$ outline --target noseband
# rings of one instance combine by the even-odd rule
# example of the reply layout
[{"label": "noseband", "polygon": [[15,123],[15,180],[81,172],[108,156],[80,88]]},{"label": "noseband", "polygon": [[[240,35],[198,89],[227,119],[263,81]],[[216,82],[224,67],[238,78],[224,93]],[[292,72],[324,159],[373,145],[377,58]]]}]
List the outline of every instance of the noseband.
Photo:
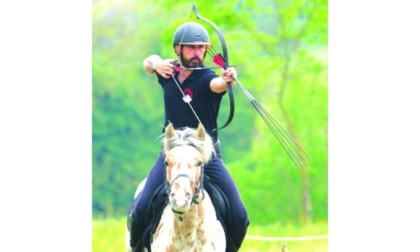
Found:
[{"label": "noseband", "polygon": [[[177,179],[181,177],[185,177],[189,179],[190,181],[194,186],[194,191],[195,191],[192,199],[192,203],[198,204],[204,199],[203,184],[203,179],[204,165],[201,165],[200,167],[201,171],[200,176],[200,181],[198,185],[195,182],[191,177],[184,173],[179,174],[172,180],[170,184],[169,185],[165,179],[166,183],[167,192],[168,196],[170,192],[174,183]],[[201,201],[198,201],[198,199],[200,192],[203,194],[203,197]]]}]

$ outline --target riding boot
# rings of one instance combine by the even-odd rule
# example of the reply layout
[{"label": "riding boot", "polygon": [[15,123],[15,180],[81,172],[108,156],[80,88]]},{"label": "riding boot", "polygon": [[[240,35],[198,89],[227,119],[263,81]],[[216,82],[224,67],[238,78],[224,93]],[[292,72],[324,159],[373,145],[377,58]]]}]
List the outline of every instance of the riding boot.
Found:
[{"label": "riding boot", "polygon": [[140,225],[136,223],[135,222],[132,216],[129,217],[129,222],[130,240],[130,247],[132,248],[132,252],[135,252],[140,251],[141,244],[142,232]]}]

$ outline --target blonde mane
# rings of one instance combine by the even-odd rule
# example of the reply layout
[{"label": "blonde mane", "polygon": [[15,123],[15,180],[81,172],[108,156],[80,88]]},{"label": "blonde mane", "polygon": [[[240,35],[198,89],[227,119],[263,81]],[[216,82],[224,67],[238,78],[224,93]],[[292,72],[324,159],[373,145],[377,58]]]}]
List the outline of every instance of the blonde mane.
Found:
[{"label": "blonde mane", "polygon": [[178,146],[182,146],[187,145],[191,146],[197,149],[202,155],[204,164],[206,164],[210,161],[212,156],[215,151],[213,145],[212,138],[205,132],[204,127],[200,124],[197,129],[189,128],[188,127],[183,130],[175,130],[171,124],[169,124],[165,132],[163,140],[163,144],[164,152],[167,153],[172,149]]}]

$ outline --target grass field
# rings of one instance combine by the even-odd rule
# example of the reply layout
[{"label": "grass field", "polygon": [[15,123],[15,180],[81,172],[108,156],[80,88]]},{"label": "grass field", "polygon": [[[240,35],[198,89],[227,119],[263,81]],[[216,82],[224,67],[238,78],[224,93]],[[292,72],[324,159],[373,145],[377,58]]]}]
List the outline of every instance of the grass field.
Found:
[{"label": "grass field", "polygon": [[[92,252],[125,252],[125,237],[126,221],[125,217],[120,219],[92,220]],[[246,238],[241,248],[240,252],[280,252],[281,250],[282,244],[285,244],[290,252],[328,252],[328,239],[306,240],[293,241],[289,240],[279,241],[267,241],[255,240]],[[328,234],[328,223],[324,222],[320,222],[304,226],[303,227],[291,224],[287,225],[272,224],[268,226],[255,226],[251,225],[248,229],[247,235],[270,237],[298,237],[315,236]]]}]

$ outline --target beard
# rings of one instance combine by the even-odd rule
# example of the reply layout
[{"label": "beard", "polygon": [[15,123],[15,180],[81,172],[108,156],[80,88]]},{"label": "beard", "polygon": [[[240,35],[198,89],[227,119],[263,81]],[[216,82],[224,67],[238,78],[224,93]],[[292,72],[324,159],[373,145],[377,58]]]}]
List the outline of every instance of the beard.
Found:
[{"label": "beard", "polygon": [[190,59],[185,59],[182,53],[180,55],[181,65],[187,68],[192,68],[201,67],[205,66],[203,64],[204,57],[203,56],[203,60],[198,57],[193,57]]}]

